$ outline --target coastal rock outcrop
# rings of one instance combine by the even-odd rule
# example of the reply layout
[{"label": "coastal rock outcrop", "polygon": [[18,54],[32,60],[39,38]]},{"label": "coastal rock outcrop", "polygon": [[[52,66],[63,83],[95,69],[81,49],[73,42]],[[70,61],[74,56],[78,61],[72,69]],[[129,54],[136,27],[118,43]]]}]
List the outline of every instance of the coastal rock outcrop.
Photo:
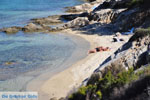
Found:
[{"label": "coastal rock outcrop", "polygon": [[5,28],[1,29],[1,31],[6,33],[9,34],[20,32],[19,31],[23,28],[19,27],[14,26],[14,27]]},{"label": "coastal rock outcrop", "polygon": [[78,12],[83,12],[88,11],[94,6],[89,3],[84,3],[84,4],[71,7],[66,7],[66,12],[73,12],[71,13]]},{"label": "coastal rock outcrop", "polygon": [[121,12],[125,10],[126,9],[102,9],[93,13],[90,13],[92,14],[88,16],[90,21],[91,20],[97,21],[103,23],[109,23],[113,21],[113,19],[114,21],[116,17],[117,18],[120,13]]},{"label": "coastal rock outcrop", "polygon": [[32,20],[33,23],[40,24],[40,25],[43,24],[49,25],[54,24],[58,24],[62,23],[61,18],[60,20],[60,15],[55,15],[53,16],[49,16],[45,18],[41,18],[33,19]]},{"label": "coastal rock outcrop", "polygon": [[[144,29],[138,29],[134,32],[136,33],[131,37],[129,41],[116,51],[114,54],[104,61],[96,71],[101,70],[99,69],[103,69],[107,66],[111,66],[113,64],[117,65],[118,64],[124,67],[125,69],[141,67],[141,66],[149,63],[146,59],[147,53],[148,52],[149,52],[148,46],[150,43],[150,34],[149,36],[150,31],[148,29],[142,30]],[[149,59],[149,55],[147,58],[148,59]],[[142,32],[144,33],[141,33]],[[148,33],[145,33],[146,32]],[[148,35],[145,35],[146,34]]]},{"label": "coastal rock outcrop", "polygon": [[59,17],[65,20],[70,21],[76,19],[78,17],[86,17],[90,14],[87,12],[82,12],[84,13],[76,14],[72,14],[62,15]]},{"label": "coastal rock outcrop", "polygon": [[87,17],[79,17],[67,23],[62,27],[67,28],[74,28],[81,27],[85,26],[89,24],[89,21]]},{"label": "coastal rock outcrop", "polygon": [[71,21],[69,21],[69,22],[64,24],[60,26],[54,27],[49,30],[49,32],[61,31],[62,30],[70,28],[77,28],[85,26],[89,24],[89,21],[87,17],[79,17]]},{"label": "coastal rock outcrop", "polygon": [[150,16],[150,9],[142,9],[142,10],[138,8],[134,8],[136,9],[129,10],[122,12],[114,22],[114,25],[119,27],[116,28],[116,29],[121,31],[122,30],[127,31],[127,30],[132,28],[133,27],[137,27],[142,26],[146,28],[147,27],[149,27],[150,23],[148,26],[148,24],[146,25],[144,24],[150,22],[149,18]]},{"label": "coastal rock outcrop", "polygon": [[105,0],[104,2],[95,8],[93,12],[100,11],[98,10],[105,9],[109,9],[107,8],[112,9],[121,9],[128,8],[129,4],[128,6],[129,2],[131,2],[131,0]]},{"label": "coastal rock outcrop", "polygon": [[44,31],[44,27],[43,27],[39,25],[37,25],[33,23],[29,23],[29,24],[23,27],[22,30],[24,32],[35,32]]}]

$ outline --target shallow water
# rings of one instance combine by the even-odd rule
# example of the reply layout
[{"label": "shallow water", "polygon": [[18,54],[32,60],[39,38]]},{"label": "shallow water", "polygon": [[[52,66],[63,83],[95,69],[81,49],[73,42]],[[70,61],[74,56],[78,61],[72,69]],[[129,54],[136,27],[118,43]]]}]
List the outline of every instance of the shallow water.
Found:
[{"label": "shallow water", "polygon": [[61,63],[68,57],[71,55],[76,46],[76,45],[71,39],[64,35],[60,34],[54,35],[56,34],[44,34],[40,33],[36,34],[24,34],[18,33],[18,35],[12,35],[8,36],[0,34],[0,56],[1,54],[0,61],[0,80],[3,80],[14,77],[21,73],[33,70],[38,68],[39,67],[48,65],[50,67],[48,68],[52,67],[51,69],[55,69],[56,65]]}]

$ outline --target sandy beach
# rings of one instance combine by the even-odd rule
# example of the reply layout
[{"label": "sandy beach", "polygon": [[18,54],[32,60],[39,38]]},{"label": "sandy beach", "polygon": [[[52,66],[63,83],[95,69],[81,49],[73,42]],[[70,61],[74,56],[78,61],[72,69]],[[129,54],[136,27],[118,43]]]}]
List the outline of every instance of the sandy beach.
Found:
[{"label": "sandy beach", "polygon": [[[85,58],[72,65],[72,66],[63,71],[56,74],[49,78],[49,74],[43,74],[38,77],[30,82],[27,86],[27,90],[38,91],[39,95],[39,100],[49,100],[49,99],[54,97],[59,98],[64,97],[70,93],[75,89],[81,85],[82,81],[83,81],[90,76],[97,67],[107,58],[120,47],[128,40],[129,36],[124,36],[120,37],[122,38],[126,41],[120,42],[112,42],[112,40],[113,36],[111,35],[100,36],[96,35],[90,35],[82,34],[81,32],[77,31],[73,31],[69,29],[68,30],[64,30],[63,33],[79,36],[86,40],[90,43],[90,47],[91,49],[95,48],[99,46],[110,47],[111,49],[110,51],[100,52],[92,54],[90,54]],[[46,76],[48,79],[49,80],[44,80],[45,78]]]}]

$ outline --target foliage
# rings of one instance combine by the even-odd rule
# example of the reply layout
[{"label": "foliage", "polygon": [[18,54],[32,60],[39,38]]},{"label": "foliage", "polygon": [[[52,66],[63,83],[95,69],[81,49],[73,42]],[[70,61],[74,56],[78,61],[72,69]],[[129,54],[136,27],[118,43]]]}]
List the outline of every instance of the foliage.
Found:
[{"label": "foliage", "polygon": [[100,98],[98,99],[102,99],[102,94],[100,90],[96,92],[96,95]]},{"label": "foliage", "polygon": [[105,77],[100,78],[97,82],[94,83],[96,84],[90,84],[86,86],[81,87],[77,92],[70,96],[69,100],[85,100],[88,94],[92,98],[88,98],[91,100],[95,100],[97,99],[93,99],[92,95],[94,94],[96,98],[98,98],[100,100],[106,97],[110,96],[110,95],[112,92],[114,88],[119,88],[125,85],[125,84],[129,84],[136,80],[137,80],[142,76],[150,75],[150,66],[147,67],[135,73],[133,69],[132,68],[127,71],[123,71],[118,73],[119,74],[113,74],[114,70],[113,68],[113,71],[109,70],[104,76]]}]

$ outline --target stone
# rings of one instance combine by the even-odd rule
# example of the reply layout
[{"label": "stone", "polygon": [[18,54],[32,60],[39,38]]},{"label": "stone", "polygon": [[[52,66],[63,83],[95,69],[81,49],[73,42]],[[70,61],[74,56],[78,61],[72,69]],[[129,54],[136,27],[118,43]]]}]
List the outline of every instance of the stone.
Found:
[{"label": "stone", "polygon": [[60,20],[60,15],[56,15],[52,16],[49,16],[45,18],[42,18],[32,19],[33,23],[40,24],[40,25],[45,24],[49,25],[53,24],[51,25],[55,24],[59,24],[62,23],[61,18]]},{"label": "stone", "polygon": [[74,28],[81,27],[85,26],[89,24],[89,21],[87,17],[79,17],[65,24],[64,27],[69,28]]},{"label": "stone", "polygon": [[88,16],[88,12],[82,12],[84,13],[76,14],[72,14],[66,15],[62,15],[61,18],[69,21],[72,20],[76,19],[78,17],[87,17]]},{"label": "stone", "polygon": [[8,34],[16,33],[22,28],[18,27],[9,27],[11,28],[6,28],[2,29],[3,31],[4,32]]},{"label": "stone", "polygon": [[102,9],[98,11],[97,11],[93,13],[92,13],[88,16],[89,20],[92,20],[97,21],[103,23],[109,23],[115,20],[120,13],[126,9],[114,9],[116,10],[112,9]]},{"label": "stone", "polygon": [[33,23],[29,23],[29,24],[23,27],[22,30],[22,31],[27,32],[38,32],[43,30],[43,27],[40,26]]},{"label": "stone", "polygon": [[84,4],[71,7],[66,7],[67,11],[66,9],[66,12],[75,12],[73,13],[78,12],[82,12],[89,11],[92,7],[93,6],[89,3],[84,3]]}]

